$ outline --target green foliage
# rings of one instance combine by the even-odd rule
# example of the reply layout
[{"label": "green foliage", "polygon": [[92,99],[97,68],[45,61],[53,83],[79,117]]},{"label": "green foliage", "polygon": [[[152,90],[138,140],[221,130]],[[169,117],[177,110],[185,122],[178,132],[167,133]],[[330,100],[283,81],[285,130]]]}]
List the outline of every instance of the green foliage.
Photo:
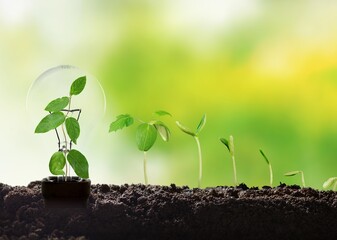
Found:
[{"label": "green foliage", "polygon": [[80,126],[78,122],[75,118],[71,117],[69,117],[65,120],[65,124],[67,132],[71,140],[76,144],[77,144],[77,140],[80,134]]},{"label": "green foliage", "polygon": [[330,187],[333,186],[333,191],[336,191],[337,187],[337,177],[332,177],[330,178],[326,181],[323,183],[323,188],[325,188],[325,189]]},{"label": "green foliage", "polygon": [[198,135],[199,133],[200,132],[201,132],[204,127],[206,123],[206,114],[204,114],[202,118],[197,127],[196,133],[194,134]]},{"label": "green foliage", "polygon": [[123,127],[128,127],[132,125],[134,122],[134,118],[128,114],[122,114],[118,116],[117,116],[115,121],[110,124],[109,132],[115,131],[125,128]]},{"label": "green foliage", "polygon": [[195,139],[197,146],[198,150],[199,162],[199,174],[198,183],[198,187],[201,188],[202,174],[202,156],[200,143],[199,138],[199,134],[202,130],[204,127],[206,123],[206,114],[204,114],[201,119],[197,127],[195,132],[192,131],[188,128],[183,125],[178,121],[176,121],[176,124],[181,131],[191,136]]},{"label": "green foliage", "polygon": [[[144,176],[145,184],[149,183],[147,180],[146,159],[146,152],[150,150],[156,141],[158,133],[165,142],[168,142],[170,138],[170,131],[168,127],[161,121],[155,120],[148,122],[144,122],[139,119],[140,124],[137,128],[136,133],[136,140],[137,146],[139,150],[144,152],[144,159],[143,163],[144,169]],[[116,131],[130,126],[134,123],[134,119],[131,115],[127,114],[122,114],[117,116],[115,121],[110,124],[109,132]],[[155,113],[160,116],[164,116],[166,115],[171,116],[171,114],[165,111],[156,111]]]},{"label": "green foliage", "polygon": [[159,121],[155,121],[152,123],[153,125],[157,130],[163,140],[167,142],[168,140],[169,142],[170,136],[171,134],[169,129],[163,122]]},{"label": "green foliage", "polygon": [[189,135],[194,136],[192,137],[197,137],[204,127],[206,123],[206,114],[204,114],[197,127],[195,132],[186,127],[178,121],[176,121],[176,124],[180,130]]},{"label": "green foliage", "polygon": [[[72,83],[69,91],[70,95],[69,97],[64,97],[53,100],[44,109],[50,113],[42,119],[35,129],[35,133],[45,133],[51,130],[55,130],[58,140],[59,151],[53,154],[50,160],[49,165],[50,172],[55,175],[67,175],[68,171],[67,162],[71,165],[77,175],[82,178],[87,178],[89,177],[87,160],[83,154],[78,151],[71,148],[72,142],[76,144],[80,134],[80,126],[78,121],[81,110],[79,109],[71,110],[71,99],[73,95],[78,95],[84,90],[86,83],[86,75],[77,79]],[[61,147],[61,140],[58,131],[59,126],[61,128],[63,140],[63,144]],[[71,112],[78,112],[77,119],[68,115]],[[66,172],[62,171],[65,166]],[[68,141],[68,136],[71,141]]]},{"label": "green foliage", "polygon": [[65,115],[61,112],[54,112],[50,114],[43,118],[37,126],[35,130],[35,133],[45,133],[51,130],[55,129],[59,126],[64,123],[65,119]]},{"label": "green foliage", "polygon": [[63,98],[58,98],[52,101],[46,106],[45,110],[49,112],[56,112],[60,111],[66,107],[69,103],[69,97],[61,97]]},{"label": "green foliage", "polygon": [[66,159],[63,152],[61,151],[57,151],[59,152],[55,152],[52,156],[49,163],[49,169],[52,174],[57,175],[65,175],[65,173],[63,170],[64,167],[66,163]]},{"label": "green foliage", "polygon": [[137,145],[139,150],[142,151],[147,152],[154,144],[156,140],[157,136],[157,130],[154,126],[147,123],[142,123],[144,124],[141,124],[137,127],[136,136]]},{"label": "green foliage", "polygon": [[77,150],[73,149],[69,151],[69,152],[67,155],[67,159],[69,163],[74,170],[77,175],[82,178],[89,178],[88,167],[88,162],[85,156],[80,152]]},{"label": "green foliage", "polygon": [[164,116],[167,115],[172,117],[172,116],[169,112],[161,110],[159,110],[154,113],[160,116]]},{"label": "green foliage", "polygon": [[291,171],[284,174],[284,175],[288,177],[297,175],[301,175],[302,186],[305,187],[305,182],[304,175],[303,171],[297,170],[295,171]]},{"label": "green foliage", "polygon": [[78,95],[79,94],[84,90],[86,83],[86,76],[81,76],[83,77],[80,77],[73,82],[70,89],[70,96],[74,95]]},{"label": "green foliage", "polygon": [[259,150],[261,154],[265,160],[268,165],[270,164],[269,160],[268,159],[262,150],[261,149]]}]

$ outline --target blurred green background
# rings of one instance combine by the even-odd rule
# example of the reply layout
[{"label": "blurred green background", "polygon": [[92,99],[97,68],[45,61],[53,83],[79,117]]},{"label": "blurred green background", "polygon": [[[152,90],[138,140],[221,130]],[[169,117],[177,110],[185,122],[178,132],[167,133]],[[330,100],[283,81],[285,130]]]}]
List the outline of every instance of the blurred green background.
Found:
[{"label": "blurred green background", "polygon": [[274,170],[274,182],[300,183],[299,176],[287,178],[282,175],[290,170],[303,170],[308,185],[319,189],[327,178],[337,175],[337,13],[337,1],[315,1],[181,0],[145,1],[141,0],[111,1],[28,1],[0,0],[0,75],[1,139],[0,182],[25,185],[32,181],[49,175],[48,166],[49,157],[57,145],[33,134],[36,123],[30,122],[25,107],[25,100],[30,84],[45,70],[61,64],[70,64],[89,72],[100,81],[105,91],[107,102],[106,117],[97,120],[97,128],[80,148],[87,154],[90,165],[90,176],[93,182],[121,184],[143,182],[142,162],[143,154],[137,150],[135,139],[135,127],[108,135],[109,124],[120,113],[130,113],[144,120],[152,120],[154,111],[161,109],[171,112],[173,116],[163,118],[172,129],[172,140],[164,144],[160,139],[148,153],[148,174],[150,184],[171,184],[197,186],[198,172],[197,150],[194,140],[177,129],[174,122],[178,120],[191,128],[196,127],[203,113],[207,113],[207,123],[200,137],[203,154],[203,186],[233,185],[232,166],[228,152],[219,141],[220,137],[234,136],[238,176],[238,180],[250,186],[260,186],[268,184],[268,167],[259,153],[259,147],[263,149],[271,162]]}]

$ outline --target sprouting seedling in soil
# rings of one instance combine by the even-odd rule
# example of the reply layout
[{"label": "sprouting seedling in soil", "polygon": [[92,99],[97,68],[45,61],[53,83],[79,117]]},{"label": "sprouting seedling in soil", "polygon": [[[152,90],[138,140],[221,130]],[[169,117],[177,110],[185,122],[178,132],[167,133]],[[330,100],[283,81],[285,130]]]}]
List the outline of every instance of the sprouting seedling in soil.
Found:
[{"label": "sprouting seedling in soil", "polygon": [[323,188],[325,189],[330,187],[333,186],[333,191],[336,191],[337,189],[337,177],[332,177],[330,178],[326,181],[323,183]]},{"label": "sprouting seedling in soil", "polygon": [[272,187],[273,183],[273,173],[271,164],[266,156],[262,150],[261,149],[259,150],[261,154],[265,160],[269,167],[270,183],[270,187]]},{"label": "sprouting seedling in soil", "polygon": [[283,175],[288,176],[294,176],[300,174],[301,176],[301,178],[302,186],[305,187],[305,182],[304,175],[303,171],[290,171],[292,172],[288,172]]},{"label": "sprouting seedling in soil", "polygon": [[236,169],[236,165],[234,153],[234,142],[233,137],[234,136],[230,135],[229,140],[228,140],[224,138],[220,138],[220,140],[227,148],[231,156],[233,167],[233,169],[234,183],[236,187],[238,185]]},{"label": "sprouting seedling in soil", "polygon": [[186,127],[182,125],[179,121],[176,121],[176,123],[179,129],[185,133],[193,137],[195,140],[197,144],[198,149],[199,161],[199,174],[198,183],[198,187],[201,188],[202,174],[202,156],[199,138],[199,134],[202,130],[204,127],[206,123],[206,114],[204,114],[197,127],[195,132],[192,131]]},{"label": "sprouting seedling in soil", "polygon": [[[69,174],[69,169],[68,162],[79,178],[89,178],[88,167],[88,163],[86,157],[80,152],[78,150],[72,149],[72,143],[76,144],[80,134],[80,129],[79,120],[81,113],[81,109],[71,109],[72,96],[78,95],[84,90],[86,83],[86,76],[83,76],[76,79],[71,85],[69,93],[69,96],[58,98],[50,102],[45,108],[45,110],[50,113],[40,121],[35,130],[35,133],[45,133],[55,129],[56,136],[58,140],[58,151],[53,154],[49,163],[49,169],[52,174],[65,176],[65,182]],[[72,117],[73,113],[77,113],[77,117]],[[58,128],[60,128],[62,135],[59,134]],[[63,170],[65,166],[65,171]]]},{"label": "sprouting seedling in soil", "polygon": [[[136,133],[136,140],[138,149],[144,153],[143,167],[144,175],[144,180],[146,185],[148,184],[147,167],[147,153],[152,147],[156,141],[158,133],[165,142],[168,142],[171,134],[169,129],[162,121],[154,120],[149,122],[145,122],[138,120],[140,123],[137,128]],[[114,120],[110,125],[109,132],[116,131],[130,126],[135,122],[135,118],[128,114],[117,115],[115,122]],[[156,111],[155,113],[160,116],[164,116],[167,115],[171,116],[171,114],[165,111]]]}]

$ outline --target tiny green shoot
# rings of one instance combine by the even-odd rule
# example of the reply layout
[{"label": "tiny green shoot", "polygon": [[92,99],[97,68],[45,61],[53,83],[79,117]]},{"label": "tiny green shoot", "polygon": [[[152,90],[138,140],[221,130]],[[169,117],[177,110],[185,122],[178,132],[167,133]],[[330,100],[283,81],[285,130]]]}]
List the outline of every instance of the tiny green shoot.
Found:
[{"label": "tiny green shoot", "polygon": [[220,140],[227,148],[231,156],[233,167],[233,169],[234,183],[236,187],[238,184],[237,178],[236,165],[234,153],[234,142],[232,134],[231,136],[230,134],[229,141],[228,140],[224,138],[220,138]]},{"label": "tiny green shoot", "polygon": [[[86,76],[83,76],[76,79],[71,85],[69,93],[69,96],[62,97],[51,101],[45,108],[45,111],[50,112],[39,123],[35,129],[35,133],[45,133],[55,129],[56,136],[58,140],[58,151],[52,155],[49,164],[49,169],[52,174],[65,176],[65,182],[70,173],[68,164],[72,167],[76,174],[81,178],[89,178],[88,167],[88,163],[86,157],[81,153],[78,150],[72,149],[72,143],[77,144],[77,141],[80,135],[80,129],[79,120],[81,113],[81,109],[71,109],[71,101],[73,96],[79,94],[84,90],[86,83]],[[62,132],[62,147],[58,127]],[[76,118],[72,117],[73,113],[77,113]],[[63,170],[65,166],[65,171]]]},{"label": "tiny green shoot", "polygon": [[[149,122],[145,122],[141,120],[138,120],[140,123],[137,128],[136,133],[136,141],[138,149],[144,153],[143,166],[144,176],[144,180],[146,185],[148,184],[147,165],[147,153],[152,147],[156,141],[158,133],[165,142],[168,142],[171,134],[169,128],[162,121],[154,120]],[[117,115],[115,122],[114,120],[110,125],[109,132],[115,132],[124,128],[131,126],[135,122],[135,118],[128,114]],[[159,116],[171,115],[170,113],[161,110],[161,111],[154,112]]]},{"label": "tiny green shoot", "polygon": [[325,189],[330,187],[333,186],[333,191],[336,191],[337,189],[337,177],[332,177],[330,178],[326,181],[323,183],[323,188]]},{"label": "tiny green shoot", "polygon": [[259,150],[261,154],[265,160],[269,167],[270,183],[270,187],[272,187],[273,183],[273,173],[271,164],[266,156],[262,150],[261,149]]},{"label": "tiny green shoot", "polygon": [[183,125],[178,121],[176,121],[176,124],[180,130],[194,138],[197,144],[199,159],[199,174],[198,183],[198,187],[201,188],[202,174],[202,156],[200,143],[199,138],[199,134],[202,130],[204,127],[206,123],[206,114],[204,114],[201,119],[196,129],[196,131],[193,131],[189,129]]},{"label": "tiny green shoot", "polygon": [[290,176],[294,176],[300,174],[301,176],[301,178],[302,186],[305,187],[305,182],[304,175],[303,171],[298,170],[296,171],[291,171],[284,174],[284,175],[289,177]]}]

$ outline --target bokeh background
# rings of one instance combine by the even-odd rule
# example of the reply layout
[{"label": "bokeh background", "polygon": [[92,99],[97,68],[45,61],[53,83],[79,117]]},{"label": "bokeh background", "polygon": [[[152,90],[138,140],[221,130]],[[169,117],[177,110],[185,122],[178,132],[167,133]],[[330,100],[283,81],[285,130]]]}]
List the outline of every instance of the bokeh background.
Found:
[{"label": "bokeh background", "polygon": [[[288,179],[282,175],[289,170],[303,170],[308,185],[319,189],[327,178],[337,175],[337,1],[331,1],[184,0],[69,1],[64,0],[50,1],[0,0],[0,107],[1,111],[0,126],[0,182],[15,185],[24,185],[49,175],[48,164],[51,154],[57,149],[56,142],[45,135],[34,135],[34,129],[37,123],[32,121],[26,108],[26,96],[31,85],[38,76],[47,69],[63,64],[70,64],[89,72],[99,80],[105,90],[107,107],[105,116],[94,118],[95,129],[82,129],[78,147],[87,156],[90,166],[90,177],[94,183],[108,183],[115,184],[143,182],[142,162],[143,154],[136,148],[134,127],[108,135],[109,124],[118,114],[129,113],[143,120],[152,120],[154,110],[164,109],[174,116],[162,118],[171,128],[172,138],[168,144],[159,140],[148,154],[148,174],[150,184],[171,184],[197,186],[198,172],[197,150],[194,140],[180,131],[175,125],[176,119],[192,129],[196,127],[203,113],[207,113],[207,123],[200,137],[203,154],[203,186],[233,185],[232,166],[228,152],[220,142],[219,137],[234,136],[239,181],[251,186],[260,186],[268,184],[268,167],[258,152],[261,147],[271,161],[274,171],[274,182],[300,183],[299,175]],[[94,104],[92,98],[80,103],[84,112],[87,104]],[[95,110],[89,113],[95,117]]]}]

